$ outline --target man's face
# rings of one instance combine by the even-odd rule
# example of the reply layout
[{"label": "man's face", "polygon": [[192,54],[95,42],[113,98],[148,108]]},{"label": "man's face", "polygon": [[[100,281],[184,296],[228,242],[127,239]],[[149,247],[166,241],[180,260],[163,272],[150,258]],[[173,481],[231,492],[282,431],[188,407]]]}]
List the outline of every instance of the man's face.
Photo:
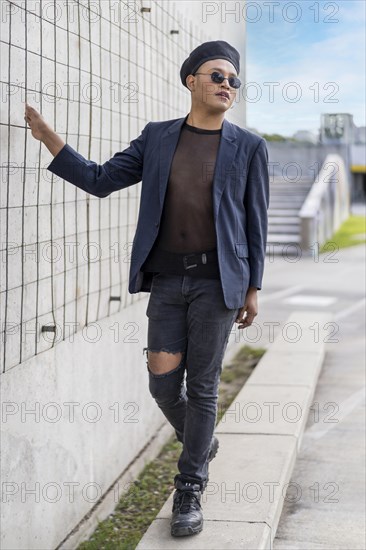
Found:
[{"label": "man's face", "polygon": [[204,104],[209,107],[220,112],[224,112],[230,108],[236,96],[238,90],[230,87],[227,78],[221,83],[216,83],[212,81],[210,75],[214,72],[219,72],[225,77],[238,76],[235,68],[229,61],[222,59],[214,59],[203,63],[197,70],[195,75],[189,75],[186,80],[188,86],[192,92],[192,100],[198,103]]}]

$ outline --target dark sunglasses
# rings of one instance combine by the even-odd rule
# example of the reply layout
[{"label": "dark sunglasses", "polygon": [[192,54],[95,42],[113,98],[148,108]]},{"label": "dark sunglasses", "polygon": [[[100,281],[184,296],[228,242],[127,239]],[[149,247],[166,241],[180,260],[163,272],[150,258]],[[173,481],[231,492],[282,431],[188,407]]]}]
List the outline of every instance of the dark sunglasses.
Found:
[{"label": "dark sunglasses", "polygon": [[206,73],[196,72],[194,76],[198,74],[205,75],[209,75],[211,76],[211,80],[215,83],[221,83],[226,79],[227,79],[230,86],[231,87],[237,89],[241,86],[241,82],[239,78],[232,76],[228,78],[223,76],[223,74],[215,71],[215,72],[210,73]]}]

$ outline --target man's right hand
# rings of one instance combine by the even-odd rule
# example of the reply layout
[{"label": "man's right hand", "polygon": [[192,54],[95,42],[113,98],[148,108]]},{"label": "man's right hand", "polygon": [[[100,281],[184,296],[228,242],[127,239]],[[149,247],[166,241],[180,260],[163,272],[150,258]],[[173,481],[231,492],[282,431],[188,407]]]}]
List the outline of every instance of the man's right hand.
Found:
[{"label": "man's right hand", "polygon": [[35,109],[26,103],[24,120],[27,122],[31,129],[32,135],[36,140],[41,140],[47,129],[50,130],[50,128],[45,121],[41,114]]},{"label": "man's right hand", "polygon": [[41,114],[36,109],[25,103],[25,113],[24,118],[30,127],[32,135],[35,139],[42,141],[53,155],[56,156],[60,150],[64,147],[65,143],[53,130],[46,122]]}]

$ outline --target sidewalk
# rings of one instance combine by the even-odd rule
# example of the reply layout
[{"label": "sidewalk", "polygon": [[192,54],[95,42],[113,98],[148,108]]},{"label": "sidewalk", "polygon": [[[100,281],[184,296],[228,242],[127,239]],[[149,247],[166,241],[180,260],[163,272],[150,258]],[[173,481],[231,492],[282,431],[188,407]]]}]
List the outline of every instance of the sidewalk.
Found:
[{"label": "sidewalk", "polygon": [[[220,442],[220,452],[210,466],[210,479],[202,499],[205,529],[194,537],[182,537],[174,542],[174,549],[216,550],[231,549],[240,550],[270,550],[282,511],[286,489],[290,481],[306,424],[320,370],[326,351],[325,341],[327,334],[324,328],[332,319],[332,313],[295,310],[285,321],[290,326],[295,324],[302,336],[294,343],[284,340],[280,335],[259,362],[254,371],[223,415],[215,430]],[[135,550],[172,550],[170,525],[173,496],[173,490],[139,543]],[[320,337],[315,340],[309,327],[316,322],[320,328]]]}]

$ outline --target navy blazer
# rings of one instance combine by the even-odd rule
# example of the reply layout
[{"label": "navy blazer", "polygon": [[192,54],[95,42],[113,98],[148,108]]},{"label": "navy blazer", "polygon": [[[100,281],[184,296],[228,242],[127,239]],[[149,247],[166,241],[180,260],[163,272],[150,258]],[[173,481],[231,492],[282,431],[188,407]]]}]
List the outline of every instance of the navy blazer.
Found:
[{"label": "navy blazer", "polygon": [[[268,157],[266,142],[263,138],[224,119],[214,172],[212,192],[214,221],[216,230],[219,266],[225,303],[229,309],[242,308],[249,285],[261,289],[263,275],[268,224],[269,188]],[[130,294],[142,291],[151,292],[151,276],[140,269],[157,237],[171,165],[182,127],[188,116],[167,121],[147,123],[138,137],[130,142],[130,146],[101,165],[86,159],[66,143],[46,169],[92,195],[103,198],[114,192],[142,181],[138,221],[132,247],[128,289]]]}]

